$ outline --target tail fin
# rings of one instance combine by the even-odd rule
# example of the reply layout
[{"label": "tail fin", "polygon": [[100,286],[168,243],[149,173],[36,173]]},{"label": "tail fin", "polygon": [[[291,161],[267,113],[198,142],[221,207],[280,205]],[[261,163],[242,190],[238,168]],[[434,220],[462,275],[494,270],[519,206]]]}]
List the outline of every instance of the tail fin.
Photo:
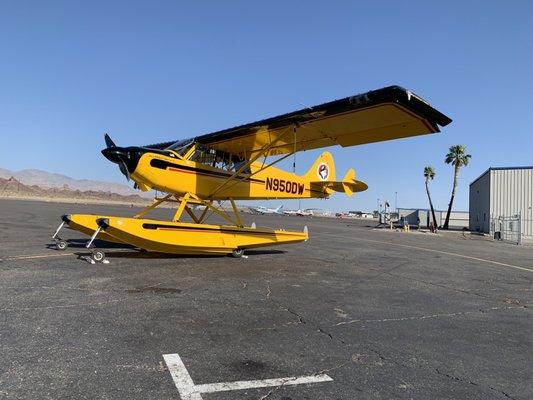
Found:
[{"label": "tail fin", "polygon": [[334,192],[339,192],[344,193],[348,196],[351,196],[354,192],[358,192],[365,191],[368,187],[365,183],[357,180],[356,179],[355,169],[349,169],[342,181],[315,182],[310,183],[315,186],[315,190],[324,190],[328,196]]},{"label": "tail fin", "polygon": [[321,181],[323,182],[328,181],[335,181],[335,166],[333,158],[330,152],[325,151],[315,161],[313,165],[303,177],[308,181],[312,182]]},{"label": "tail fin", "polygon": [[343,188],[346,195],[351,196],[353,193],[353,184],[355,180],[355,170],[352,168],[347,171],[347,172],[341,183]]},{"label": "tail fin", "polygon": [[277,213],[281,213],[283,209],[283,205],[280,205],[279,207],[275,209],[276,214]]},{"label": "tail fin", "polygon": [[316,191],[322,191],[325,196],[328,197],[334,192],[342,192],[349,196],[351,196],[354,192],[358,192],[366,190],[369,187],[363,182],[356,180],[356,174],[354,169],[349,169],[342,181],[335,181],[335,175],[336,175],[334,162],[331,153],[325,151],[316,160],[310,170],[302,177],[310,182],[311,188]]}]

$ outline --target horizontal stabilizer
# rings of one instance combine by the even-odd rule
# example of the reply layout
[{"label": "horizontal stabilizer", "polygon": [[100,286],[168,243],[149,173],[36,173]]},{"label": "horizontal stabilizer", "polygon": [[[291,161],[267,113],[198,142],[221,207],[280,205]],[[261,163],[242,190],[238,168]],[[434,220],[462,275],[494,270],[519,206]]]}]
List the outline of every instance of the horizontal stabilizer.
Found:
[{"label": "horizontal stabilizer", "polygon": [[367,190],[368,186],[363,182],[355,179],[355,169],[350,169],[346,174],[342,181],[311,182],[311,186],[314,190],[318,190],[322,189],[324,191],[329,195],[333,192],[340,192],[350,196],[355,192],[361,192]]}]

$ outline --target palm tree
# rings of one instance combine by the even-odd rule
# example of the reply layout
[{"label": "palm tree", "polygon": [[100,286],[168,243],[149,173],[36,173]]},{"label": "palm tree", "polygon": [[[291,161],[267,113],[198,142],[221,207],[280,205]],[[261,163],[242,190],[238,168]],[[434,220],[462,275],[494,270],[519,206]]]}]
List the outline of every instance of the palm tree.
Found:
[{"label": "palm tree", "polygon": [[451,196],[443,229],[448,229],[450,216],[455,195],[456,190],[458,183],[459,171],[462,166],[467,166],[472,155],[466,153],[466,145],[456,145],[450,147],[448,153],[445,158],[445,163],[454,165],[454,176],[452,192]]},{"label": "palm tree", "polygon": [[434,228],[437,228],[437,225],[435,213],[433,205],[429,188],[429,181],[434,179],[435,175],[436,175],[435,170],[432,166],[426,166],[424,169],[425,185],[428,198],[431,212],[433,220],[433,224]]}]

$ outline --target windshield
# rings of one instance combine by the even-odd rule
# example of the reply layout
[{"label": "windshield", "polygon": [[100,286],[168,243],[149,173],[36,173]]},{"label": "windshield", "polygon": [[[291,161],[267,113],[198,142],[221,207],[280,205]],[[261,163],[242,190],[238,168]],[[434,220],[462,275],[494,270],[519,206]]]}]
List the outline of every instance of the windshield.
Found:
[{"label": "windshield", "polygon": [[184,139],[186,140],[181,140],[174,143],[166,148],[168,150],[172,150],[182,156],[187,152],[189,148],[193,145],[194,141],[190,139]]}]

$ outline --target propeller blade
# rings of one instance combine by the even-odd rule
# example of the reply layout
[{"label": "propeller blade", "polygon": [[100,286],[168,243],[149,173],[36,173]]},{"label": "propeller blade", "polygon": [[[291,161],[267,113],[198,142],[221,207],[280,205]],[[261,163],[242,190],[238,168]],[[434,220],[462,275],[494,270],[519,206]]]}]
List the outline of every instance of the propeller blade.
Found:
[{"label": "propeller blade", "polygon": [[119,166],[119,168],[123,175],[125,175],[129,183],[130,179],[130,175],[125,163],[122,161],[118,164]]},{"label": "propeller blade", "polygon": [[107,133],[106,132],[104,136],[105,142],[107,147],[110,148],[116,147],[116,145]]}]

